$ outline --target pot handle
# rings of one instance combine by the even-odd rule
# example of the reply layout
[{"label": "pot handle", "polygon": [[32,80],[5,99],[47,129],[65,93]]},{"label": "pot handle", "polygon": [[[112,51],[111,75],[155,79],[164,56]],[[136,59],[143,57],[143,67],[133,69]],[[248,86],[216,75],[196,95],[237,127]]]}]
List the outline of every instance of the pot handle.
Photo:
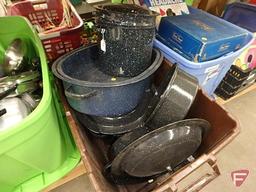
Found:
[{"label": "pot handle", "polygon": [[5,114],[6,114],[7,110],[4,108],[5,109],[1,109],[0,112],[0,117]]},{"label": "pot handle", "polygon": [[66,89],[65,90],[65,95],[70,98],[80,99],[84,99],[92,97],[97,95],[97,91],[95,90],[85,93],[81,94],[79,94],[71,92],[72,85],[70,86]]},{"label": "pot handle", "polygon": [[6,97],[14,91],[16,90],[17,86],[17,84],[12,84],[12,85],[8,87],[8,89],[2,92],[0,92],[0,100]]}]

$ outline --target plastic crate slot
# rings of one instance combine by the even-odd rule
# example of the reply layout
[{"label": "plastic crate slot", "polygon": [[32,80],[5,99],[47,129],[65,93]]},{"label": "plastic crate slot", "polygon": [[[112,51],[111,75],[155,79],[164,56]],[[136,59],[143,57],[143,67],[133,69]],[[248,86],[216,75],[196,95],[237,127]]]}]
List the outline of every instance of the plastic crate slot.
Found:
[{"label": "plastic crate slot", "polygon": [[42,12],[35,12],[34,14],[37,16],[43,15]]},{"label": "plastic crate slot", "polygon": [[32,16],[35,21],[37,18],[34,12],[32,15]]},{"label": "plastic crate slot", "polygon": [[66,52],[62,49],[60,50],[58,50],[57,53],[62,54]]},{"label": "plastic crate slot", "polygon": [[48,9],[48,7],[47,3],[44,3],[40,4],[35,4],[34,3],[33,8],[36,10]]},{"label": "plastic crate slot", "polygon": [[71,42],[70,44],[65,45],[65,48],[71,48],[72,46]]},{"label": "plastic crate slot", "polygon": [[39,20],[40,18],[39,22],[41,22],[44,17],[42,16],[44,15],[39,15],[37,16],[38,18]]},{"label": "plastic crate slot", "polygon": [[53,44],[61,42],[61,39],[57,38],[59,39],[52,39],[51,38],[50,43]]}]

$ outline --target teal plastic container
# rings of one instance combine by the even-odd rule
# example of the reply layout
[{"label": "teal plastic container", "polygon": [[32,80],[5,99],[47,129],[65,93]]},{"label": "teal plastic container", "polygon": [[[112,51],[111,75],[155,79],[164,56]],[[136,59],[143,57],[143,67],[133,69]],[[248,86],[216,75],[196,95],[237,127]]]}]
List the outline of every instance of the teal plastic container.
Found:
[{"label": "teal plastic container", "polygon": [[[21,38],[25,40],[32,49],[29,53],[30,56],[39,56],[40,58],[42,72],[43,94],[41,101],[35,110],[21,122],[11,127],[5,131],[0,132],[0,192],[34,192],[39,191],[64,176],[75,167],[80,160],[80,156],[77,150],[68,127],[66,119],[63,114],[61,106],[58,100],[56,90],[52,89],[51,85],[52,81],[49,75],[47,62],[43,47],[39,38],[29,22],[25,18],[16,16],[14,17],[0,17],[0,43],[5,50],[9,43],[16,38]],[[3,53],[0,51],[0,59],[3,58]]]},{"label": "teal plastic container", "polygon": [[81,4],[82,2],[82,0],[70,0],[71,3],[76,6],[77,5]]}]

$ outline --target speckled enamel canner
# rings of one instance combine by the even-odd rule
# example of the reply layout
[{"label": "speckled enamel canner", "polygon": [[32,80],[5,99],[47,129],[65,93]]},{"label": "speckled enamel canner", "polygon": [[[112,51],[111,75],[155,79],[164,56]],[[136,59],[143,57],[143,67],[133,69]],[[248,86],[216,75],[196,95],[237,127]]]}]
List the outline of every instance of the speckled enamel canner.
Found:
[{"label": "speckled enamel canner", "polygon": [[148,68],[151,64],[151,58],[153,46],[153,42],[155,35],[155,20],[156,14],[152,11],[140,8],[134,5],[124,5],[120,4],[122,5],[105,6],[104,5],[102,9],[98,10],[99,14],[98,18],[96,21],[97,26],[102,36],[101,52],[100,56],[103,62],[102,63],[101,70],[110,75],[113,75],[121,77],[132,77],[136,76],[141,73]]}]

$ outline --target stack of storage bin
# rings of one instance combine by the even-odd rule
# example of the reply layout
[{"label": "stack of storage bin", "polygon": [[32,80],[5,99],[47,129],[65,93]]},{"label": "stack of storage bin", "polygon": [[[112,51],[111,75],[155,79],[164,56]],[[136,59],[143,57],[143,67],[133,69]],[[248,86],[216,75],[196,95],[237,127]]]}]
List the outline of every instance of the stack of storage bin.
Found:
[{"label": "stack of storage bin", "polygon": [[50,184],[64,176],[76,166],[80,159],[80,157],[70,133],[65,119],[55,93],[52,90],[45,54],[40,40],[33,30],[28,21],[21,17],[2,17],[0,20],[0,42],[5,49],[12,40],[19,37],[25,40],[31,44],[30,50],[34,48],[36,55],[40,59],[42,75],[43,93],[42,99],[36,109],[20,123],[0,132],[0,191],[5,192],[26,192],[39,191]]},{"label": "stack of storage bin", "polygon": [[[246,49],[243,52],[234,62],[230,69],[214,93],[225,100],[230,98],[254,83],[256,78],[256,39],[254,39],[253,43]],[[256,13],[256,6],[248,4],[240,3],[233,3],[228,6],[222,18],[230,22],[248,30],[256,34],[256,25],[255,21]]]}]

